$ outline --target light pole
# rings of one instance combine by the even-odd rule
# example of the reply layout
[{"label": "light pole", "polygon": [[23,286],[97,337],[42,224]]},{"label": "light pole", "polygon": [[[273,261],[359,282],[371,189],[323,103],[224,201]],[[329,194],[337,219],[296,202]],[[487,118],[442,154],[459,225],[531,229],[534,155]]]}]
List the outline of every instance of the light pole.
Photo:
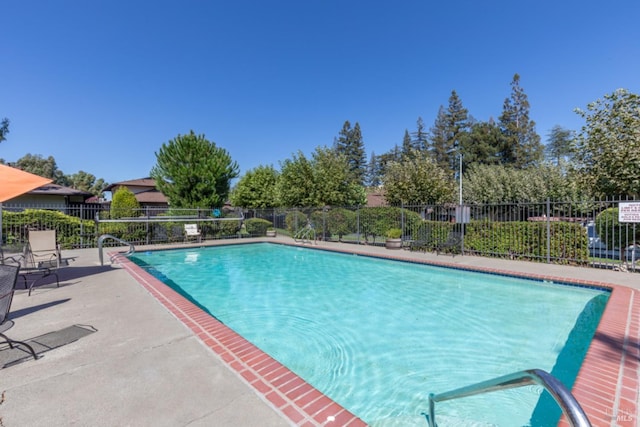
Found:
[{"label": "light pole", "polygon": [[462,208],[463,201],[462,190],[462,160],[463,156],[461,152],[459,154],[459,203]]}]

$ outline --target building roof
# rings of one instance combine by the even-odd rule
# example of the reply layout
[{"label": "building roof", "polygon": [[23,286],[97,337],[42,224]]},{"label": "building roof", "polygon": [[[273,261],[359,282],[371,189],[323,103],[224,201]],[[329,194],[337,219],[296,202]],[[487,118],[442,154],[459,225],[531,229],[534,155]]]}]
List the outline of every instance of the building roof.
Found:
[{"label": "building roof", "polygon": [[373,192],[368,192],[366,195],[367,201],[366,206],[373,207],[388,206],[388,203],[386,201],[383,190]]},{"label": "building roof", "polygon": [[135,194],[135,196],[139,203],[157,203],[168,204],[168,200],[164,194],[154,189],[155,190],[151,190],[145,191]]},{"label": "building roof", "polygon": [[112,191],[115,187],[124,186],[132,186],[156,188],[156,184],[155,180],[149,177],[137,179],[130,180],[113,183],[105,187],[103,191]]},{"label": "building roof", "polygon": [[27,193],[33,195],[48,195],[71,196],[82,196],[86,198],[91,197],[92,193],[72,188],[59,185],[57,184],[52,183],[39,187]]},{"label": "building roof", "polygon": [[104,191],[109,191],[113,192],[115,188],[122,187],[146,187],[148,188],[134,191],[134,194],[138,202],[144,204],[164,204],[168,205],[168,198],[156,188],[156,181],[150,177],[146,177],[142,178],[113,183],[104,188]]}]

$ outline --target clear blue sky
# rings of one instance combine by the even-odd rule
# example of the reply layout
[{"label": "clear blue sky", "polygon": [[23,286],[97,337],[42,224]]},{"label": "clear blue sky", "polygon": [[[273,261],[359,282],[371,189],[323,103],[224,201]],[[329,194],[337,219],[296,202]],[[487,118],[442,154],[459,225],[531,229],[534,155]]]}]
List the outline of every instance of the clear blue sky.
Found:
[{"label": "clear blue sky", "polygon": [[7,141],[0,144],[0,158],[13,162],[28,153],[54,157],[63,173],[69,174],[84,170],[112,182],[148,176],[161,144],[192,130],[228,150],[243,172],[261,165],[278,165],[300,149],[307,156],[318,146],[330,146],[346,120],[360,123],[368,159],[372,151],[380,155],[401,142],[406,128],[413,132],[419,115],[430,129],[440,105],[446,105],[451,91],[455,89],[472,116],[481,121],[499,117],[514,74],[518,73],[531,105],[530,114],[544,142],[554,124],[578,131],[584,122],[573,110],[621,87],[640,94],[640,0],[425,1],[325,0],[224,1],[214,0],[4,0],[0,6],[0,117],[11,119]]}]

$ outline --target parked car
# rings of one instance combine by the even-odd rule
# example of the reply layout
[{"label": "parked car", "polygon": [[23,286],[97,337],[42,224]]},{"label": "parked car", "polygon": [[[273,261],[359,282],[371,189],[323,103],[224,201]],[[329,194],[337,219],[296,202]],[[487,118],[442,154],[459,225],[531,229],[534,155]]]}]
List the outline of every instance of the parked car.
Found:
[{"label": "parked car", "polygon": [[606,243],[601,240],[596,231],[595,227],[595,223],[592,221],[587,223],[586,228],[589,241],[588,245],[590,257],[612,259],[612,260],[619,259],[619,251],[615,249],[611,250],[608,249]]},{"label": "parked car", "polygon": [[[620,249],[618,248],[608,249],[606,243],[601,240],[596,231],[595,227],[595,223],[592,221],[586,224],[586,228],[589,241],[588,245],[589,251],[591,257],[602,258],[617,260],[620,258]],[[625,250],[625,259],[629,262],[638,262],[640,257],[640,245],[629,245]]]}]

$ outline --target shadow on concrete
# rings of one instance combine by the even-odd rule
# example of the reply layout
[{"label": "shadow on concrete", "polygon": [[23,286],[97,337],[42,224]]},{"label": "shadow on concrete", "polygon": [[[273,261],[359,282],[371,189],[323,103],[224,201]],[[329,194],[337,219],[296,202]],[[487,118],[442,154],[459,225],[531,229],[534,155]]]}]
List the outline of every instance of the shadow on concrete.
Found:
[{"label": "shadow on concrete", "polygon": [[10,318],[14,319],[45,309],[65,303],[71,300],[70,298],[67,298],[59,300],[48,302],[50,303],[41,304],[16,310],[10,312]]},{"label": "shadow on concrete", "polygon": [[[106,265],[108,266],[78,266],[80,267],[68,266],[62,267],[56,270],[59,280],[59,287],[64,287],[77,284],[81,282],[81,279],[108,271],[112,270],[112,266]],[[56,276],[52,271],[52,273],[44,277],[36,279],[36,283],[32,286],[34,290],[43,287],[54,285],[56,285]],[[18,286],[17,284],[16,290],[28,289],[29,285],[24,286],[20,281]]]}]

